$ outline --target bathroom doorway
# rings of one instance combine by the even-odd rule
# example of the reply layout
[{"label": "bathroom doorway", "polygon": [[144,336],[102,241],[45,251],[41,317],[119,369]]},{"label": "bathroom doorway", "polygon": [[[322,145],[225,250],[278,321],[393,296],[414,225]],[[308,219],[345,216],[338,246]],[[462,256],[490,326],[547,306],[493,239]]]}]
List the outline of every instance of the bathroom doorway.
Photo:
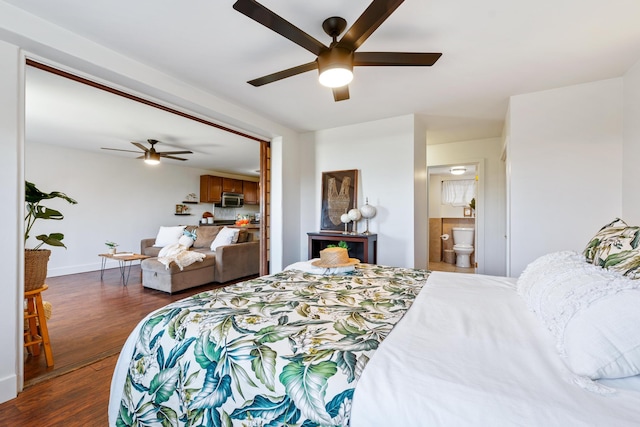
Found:
[{"label": "bathroom doorway", "polygon": [[[434,271],[443,271],[469,273],[481,273],[481,246],[482,231],[478,226],[479,208],[482,204],[480,198],[482,193],[481,188],[482,171],[481,162],[465,162],[466,163],[429,166],[427,183],[428,191],[428,207],[427,211],[428,231],[428,269]],[[454,250],[453,228],[466,230],[473,229],[473,234],[470,241],[473,248],[470,254],[468,249],[461,249],[460,245]]]}]

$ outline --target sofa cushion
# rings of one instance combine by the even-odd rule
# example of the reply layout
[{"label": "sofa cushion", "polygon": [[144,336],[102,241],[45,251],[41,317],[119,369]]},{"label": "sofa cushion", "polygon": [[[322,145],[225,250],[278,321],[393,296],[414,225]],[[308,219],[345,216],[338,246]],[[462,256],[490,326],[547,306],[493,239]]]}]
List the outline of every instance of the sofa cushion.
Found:
[{"label": "sofa cushion", "polygon": [[228,227],[224,227],[217,235],[213,242],[212,242],[210,247],[212,251],[215,251],[218,247],[235,243],[237,243],[240,230]]},{"label": "sofa cushion", "polygon": [[152,258],[146,259],[141,262],[141,269],[145,271],[158,273],[161,274],[175,274],[184,271],[196,270],[203,268],[212,268],[215,264],[215,256],[207,256],[201,262],[197,262],[185,267],[181,270],[179,266],[174,263],[171,263],[168,268],[156,258]]},{"label": "sofa cushion", "polygon": [[168,245],[177,243],[179,239],[183,234],[185,226],[160,226],[154,245],[156,247],[163,247]]},{"label": "sofa cushion", "polygon": [[211,244],[214,240],[222,228],[221,226],[202,226],[197,228],[196,235],[196,239],[193,246],[195,248],[210,248]]},{"label": "sofa cushion", "polygon": [[239,231],[238,238],[236,243],[243,243],[247,242],[251,240],[251,234],[245,229],[239,229]]},{"label": "sofa cushion", "polygon": [[183,246],[187,248],[188,248],[192,247],[194,243],[197,236],[195,232],[192,232],[185,230],[183,235],[179,238],[178,243]]}]

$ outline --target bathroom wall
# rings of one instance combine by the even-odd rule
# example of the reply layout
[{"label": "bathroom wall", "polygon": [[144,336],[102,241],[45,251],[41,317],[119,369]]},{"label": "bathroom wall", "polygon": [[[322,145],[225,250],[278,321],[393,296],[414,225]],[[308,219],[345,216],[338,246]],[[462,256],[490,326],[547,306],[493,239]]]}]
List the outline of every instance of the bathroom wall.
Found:
[{"label": "bathroom wall", "polygon": [[440,237],[443,234],[442,229],[442,218],[431,218],[430,216],[429,221],[429,259],[428,257],[429,262],[441,262],[443,257],[442,246],[442,241]]}]

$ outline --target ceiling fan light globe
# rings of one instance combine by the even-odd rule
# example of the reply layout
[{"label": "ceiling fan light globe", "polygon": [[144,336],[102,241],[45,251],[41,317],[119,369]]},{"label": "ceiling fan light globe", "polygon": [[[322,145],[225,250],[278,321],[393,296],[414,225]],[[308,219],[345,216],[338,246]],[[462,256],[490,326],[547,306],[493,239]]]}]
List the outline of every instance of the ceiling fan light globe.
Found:
[{"label": "ceiling fan light globe", "polygon": [[156,165],[160,163],[160,157],[157,153],[145,152],[144,158],[144,162],[147,164],[152,165]]},{"label": "ceiling fan light globe", "polygon": [[326,87],[333,88],[342,87],[349,84],[353,78],[353,74],[351,70],[342,68],[334,68],[323,71],[319,76],[319,80],[320,84]]},{"label": "ceiling fan light globe", "polygon": [[319,81],[321,85],[332,88],[342,87],[349,84],[353,78],[353,52],[339,47],[335,47],[320,54],[317,59],[319,74]]}]

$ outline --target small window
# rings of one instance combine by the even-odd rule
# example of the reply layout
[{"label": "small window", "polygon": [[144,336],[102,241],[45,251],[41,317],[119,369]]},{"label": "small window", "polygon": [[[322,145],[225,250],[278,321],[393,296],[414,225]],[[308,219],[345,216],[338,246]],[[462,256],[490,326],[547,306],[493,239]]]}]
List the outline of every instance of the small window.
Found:
[{"label": "small window", "polygon": [[445,205],[458,206],[468,206],[471,201],[476,195],[476,180],[448,180],[446,181],[442,181],[442,186],[441,203]]}]

